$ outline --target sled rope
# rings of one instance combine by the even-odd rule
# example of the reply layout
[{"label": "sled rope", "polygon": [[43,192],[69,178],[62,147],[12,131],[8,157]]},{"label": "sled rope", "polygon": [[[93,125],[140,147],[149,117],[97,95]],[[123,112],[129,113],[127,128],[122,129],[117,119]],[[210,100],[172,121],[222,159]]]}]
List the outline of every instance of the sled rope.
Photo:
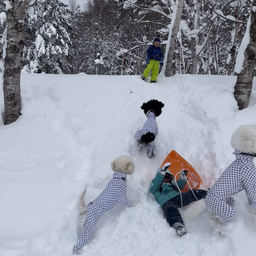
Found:
[{"label": "sled rope", "polygon": [[[181,191],[177,183],[177,182],[176,178],[179,173],[181,173],[182,169],[181,171],[177,172],[174,178],[175,183],[177,188],[178,188],[180,194],[181,200],[181,206],[183,209],[183,200]],[[198,200],[199,200],[196,196],[188,180],[186,176],[185,177],[185,178],[190,189],[192,193],[198,202]]]}]

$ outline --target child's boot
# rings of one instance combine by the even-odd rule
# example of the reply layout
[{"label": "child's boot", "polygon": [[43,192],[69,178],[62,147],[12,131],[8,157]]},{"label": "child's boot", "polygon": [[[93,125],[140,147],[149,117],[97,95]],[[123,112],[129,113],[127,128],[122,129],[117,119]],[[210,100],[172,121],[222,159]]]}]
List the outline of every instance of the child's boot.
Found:
[{"label": "child's boot", "polygon": [[147,78],[142,75],[141,78],[142,80],[147,81]]},{"label": "child's boot", "polygon": [[186,230],[183,224],[179,222],[177,222],[175,223],[171,226],[175,229],[178,236],[181,237],[186,234]]}]

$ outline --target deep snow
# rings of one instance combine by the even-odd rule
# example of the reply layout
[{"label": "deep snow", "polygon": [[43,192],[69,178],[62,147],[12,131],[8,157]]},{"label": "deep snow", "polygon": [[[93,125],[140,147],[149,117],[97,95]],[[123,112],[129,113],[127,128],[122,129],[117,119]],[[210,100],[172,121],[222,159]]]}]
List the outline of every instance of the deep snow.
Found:
[{"label": "deep snow", "polygon": [[[128,198],[135,203],[133,208],[126,208],[120,205],[116,206],[100,219],[93,240],[83,249],[83,255],[98,256],[123,255],[127,256],[140,255],[232,256],[255,256],[256,225],[253,214],[248,213],[244,205],[247,201],[243,192],[235,197],[237,215],[235,220],[221,236],[209,221],[209,212],[204,212],[192,221],[185,221],[188,232],[186,236],[179,238],[173,229],[168,226],[158,205],[148,193],[148,187],[158,168],[168,153],[174,149],[190,162],[202,177],[204,189],[210,187],[230,163],[235,159],[230,144],[231,134],[240,124],[255,124],[256,100],[256,92],[254,87],[249,107],[242,111],[238,111],[233,95],[233,90],[236,79],[234,76],[219,76],[179,75],[169,78],[160,77],[158,84],[145,83],[137,76],[107,76],[23,74],[21,83],[23,107],[21,117],[13,124],[6,126],[0,123],[0,217],[0,256],[64,256],[72,254],[72,247],[77,242],[76,206],[80,193],[87,187],[85,198],[87,203],[99,195],[111,178],[113,173],[109,165],[115,157],[125,154],[131,155],[134,159],[136,167],[135,173],[128,177]],[[137,152],[134,148],[134,133],[142,126],[146,119],[140,107],[142,103],[154,98],[165,103],[162,115],[157,118],[159,134],[156,140],[155,158],[148,159],[145,152]],[[187,209],[181,209],[182,215]],[[3,102],[0,109],[3,113]]]}]

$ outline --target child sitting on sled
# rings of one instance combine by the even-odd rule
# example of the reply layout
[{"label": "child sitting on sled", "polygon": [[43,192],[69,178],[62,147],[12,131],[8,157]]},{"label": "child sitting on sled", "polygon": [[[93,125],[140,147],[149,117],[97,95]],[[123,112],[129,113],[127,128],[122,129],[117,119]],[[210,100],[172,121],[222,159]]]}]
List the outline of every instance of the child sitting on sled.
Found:
[{"label": "child sitting on sled", "polygon": [[208,210],[216,214],[220,223],[226,224],[232,222],[235,217],[235,211],[234,209],[235,201],[232,196],[244,190],[246,193],[248,201],[248,210],[252,213],[256,214],[256,169],[253,161],[256,156],[256,125],[241,125],[233,134],[231,140],[231,146],[235,149],[234,153],[237,159],[231,163],[215,183],[210,189],[207,194],[205,201]]},{"label": "child sitting on sled", "polygon": [[147,51],[147,57],[146,62],[147,66],[143,73],[141,78],[144,80],[148,79],[149,75],[152,69],[151,82],[152,83],[156,83],[159,72],[159,67],[162,67],[163,65],[163,54],[160,45],[160,38],[158,35],[153,41],[153,45],[150,46]]},{"label": "child sitting on sled", "polygon": [[185,193],[181,193],[181,191],[185,186],[187,182],[187,176],[188,170],[180,170],[180,178],[177,182],[171,172],[171,168],[167,169],[172,165],[168,162],[163,165],[163,167],[158,169],[158,171],[155,177],[151,182],[149,190],[154,196],[157,201],[161,207],[168,223],[172,227],[176,230],[178,236],[182,236],[187,233],[181,216],[179,212],[178,208],[188,205],[194,201],[199,200],[206,197],[207,191],[203,190],[192,189]]}]

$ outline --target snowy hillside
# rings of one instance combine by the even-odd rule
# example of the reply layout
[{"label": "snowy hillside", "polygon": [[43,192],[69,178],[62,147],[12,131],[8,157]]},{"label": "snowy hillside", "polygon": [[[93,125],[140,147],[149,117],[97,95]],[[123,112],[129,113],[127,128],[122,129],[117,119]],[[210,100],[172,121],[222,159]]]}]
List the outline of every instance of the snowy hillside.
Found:
[{"label": "snowy hillside", "polygon": [[[236,196],[236,219],[221,236],[209,221],[209,213],[205,212],[193,221],[184,221],[188,231],[186,236],[179,238],[163,217],[162,210],[147,192],[149,184],[167,154],[174,149],[190,162],[202,177],[204,189],[210,187],[228,165],[235,159],[230,144],[231,133],[241,124],[255,124],[256,102],[256,91],[254,87],[249,108],[238,112],[233,95],[233,86],[237,77],[219,76],[201,76],[183,75],[170,78],[159,78],[159,84],[145,83],[136,76],[109,76],[22,74],[22,92],[23,106],[22,115],[16,123],[6,126],[0,124],[0,198],[1,205],[0,217],[0,256],[64,256],[71,255],[73,245],[77,242],[76,205],[80,194],[86,186],[87,190],[85,197],[87,204],[100,194],[111,178],[113,173],[109,165],[116,157],[125,154],[132,155],[136,166],[135,173],[128,177],[128,198],[134,202],[134,207],[128,208],[118,205],[100,219],[95,236],[89,244],[84,247],[83,255],[98,256],[122,255],[127,256],[175,255],[198,256],[255,256],[256,225],[253,215],[249,214],[243,204],[247,202],[243,192]],[[154,98],[165,103],[162,115],[157,118],[159,133],[156,141],[155,158],[148,159],[145,152],[135,152],[133,137],[137,129],[141,128],[146,119],[140,107],[142,103]],[[187,209],[181,209],[182,215]],[[3,113],[3,102],[0,109]]]}]

